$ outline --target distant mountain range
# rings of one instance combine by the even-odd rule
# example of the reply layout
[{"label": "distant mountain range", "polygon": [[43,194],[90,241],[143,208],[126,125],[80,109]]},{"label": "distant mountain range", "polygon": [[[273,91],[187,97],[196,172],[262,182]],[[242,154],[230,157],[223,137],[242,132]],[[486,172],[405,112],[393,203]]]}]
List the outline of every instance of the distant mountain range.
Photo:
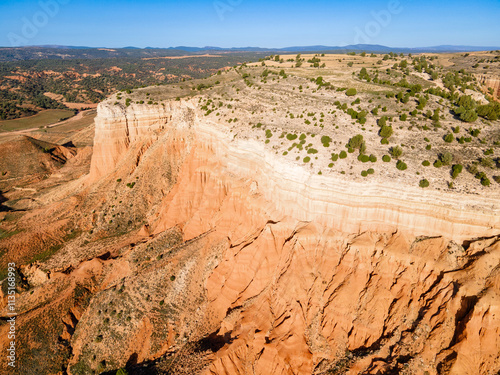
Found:
[{"label": "distant mountain range", "polygon": [[338,46],[326,46],[322,45],[306,46],[296,46],[281,48],[240,47],[234,48],[223,48],[210,46],[204,47],[188,47],[184,46],[172,47],[168,48],[190,52],[219,51],[229,51],[266,52],[310,52],[333,51],[360,51],[384,53],[386,52],[411,53],[436,52],[468,52],[481,51],[498,50],[500,47],[482,46],[464,46],[444,45],[428,47],[412,48],[408,48],[390,47],[381,45],[361,44],[356,45]]},{"label": "distant mountain range", "polygon": [[326,46],[322,45],[306,46],[296,46],[280,48],[240,47],[228,48],[214,47],[216,46],[196,47],[183,46],[164,48],[155,48],[151,47],[141,48],[134,47],[116,48],[109,48],[105,47],[99,48],[80,46],[68,46],[52,45],[17,47],[0,47],[0,61],[9,61],[49,59],[85,59],[108,58],[136,58],[159,57],[186,55],[195,55],[209,53],[214,54],[237,53],[243,54],[254,53],[261,55],[273,53],[319,53],[336,52],[340,53],[361,51],[379,53],[423,53],[466,52],[500,50],[500,47],[484,46],[460,46],[446,45],[416,48],[399,48],[367,44],[342,46]]}]

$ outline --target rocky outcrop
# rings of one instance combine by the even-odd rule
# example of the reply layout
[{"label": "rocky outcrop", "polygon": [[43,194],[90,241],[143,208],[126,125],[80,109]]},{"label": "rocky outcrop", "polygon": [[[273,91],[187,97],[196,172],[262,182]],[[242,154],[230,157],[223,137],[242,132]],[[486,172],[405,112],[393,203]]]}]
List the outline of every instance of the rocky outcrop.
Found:
[{"label": "rocky outcrop", "polygon": [[[500,369],[500,233],[498,197],[449,193],[406,186],[403,180],[356,182],[341,174],[312,174],[308,169],[280,158],[260,141],[239,136],[220,123],[210,121],[197,109],[197,101],[177,101],[156,105],[115,106],[108,102],[99,104],[91,174],[52,194],[47,209],[41,208],[30,218],[34,223],[45,217],[72,221],[80,228],[64,240],[64,246],[45,262],[21,268],[19,277],[23,282],[16,299],[18,318],[18,374],[31,367],[38,373],[84,374],[110,372],[127,366],[130,371],[181,374],[318,374],[339,373],[362,374],[496,374]],[[5,337],[9,326],[0,324],[0,337]],[[0,292],[0,302],[6,307],[6,293]],[[79,193],[65,199],[71,189]],[[33,353],[52,360],[40,361]],[[9,343],[0,340],[1,351]]]},{"label": "rocky outcrop", "polygon": [[[156,106],[115,107],[107,103],[100,104],[96,125],[95,155],[92,162],[91,181],[104,178],[118,168],[123,160],[137,160],[136,168],[147,162],[147,152],[136,144],[149,145],[159,141],[180,163],[175,172],[174,184],[148,216],[148,232],[158,235],[173,227],[180,228],[184,240],[197,242],[201,234],[204,238],[196,265],[204,290],[196,311],[196,323],[189,333],[182,327],[189,319],[186,315],[162,328],[169,332],[165,345],[174,349],[180,343],[171,337],[180,332],[194,340],[210,335],[222,341],[204,374],[305,374],[349,371],[353,373],[413,373],[490,374],[500,370],[500,272],[500,218],[497,198],[428,191],[403,185],[398,181],[356,183],[340,176],[316,176],[300,166],[285,162],[266,150],[258,141],[238,138],[221,125],[204,120],[193,102],[185,101]],[[166,304],[176,304],[179,291],[165,294]],[[141,359],[154,359],[158,351],[141,353]],[[190,295],[189,283],[184,283],[183,295]],[[75,347],[83,347],[82,341],[73,343]]]},{"label": "rocky outcrop", "polygon": [[[301,166],[284,161],[265,148],[262,142],[250,139],[240,139],[231,134],[222,126],[205,120],[197,115],[193,102],[174,102],[161,106],[141,106],[125,109],[101,103],[96,121],[95,153],[92,161],[91,176],[95,179],[111,172],[127,151],[129,144],[139,139],[146,143],[153,142],[164,128],[180,141],[176,146],[184,151],[185,159],[178,184],[181,190],[170,194],[158,219],[152,223],[158,232],[176,224],[184,225],[187,239],[221,225],[219,218],[211,216],[222,197],[241,185],[250,187],[253,193],[261,196],[259,205],[265,205],[276,221],[287,216],[302,221],[313,221],[330,228],[346,233],[361,233],[367,231],[401,231],[416,236],[443,236],[459,243],[472,237],[485,237],[498,234],[500,230],[500,208],[498,197],[465,195],[426,190],[417,187],[405,186],[402,181],[394,180],[382,182],[356,183],[338,175],[330,176],[313,175]],[[210,192],[210,202],[199,203],[199,196],[205,192]]]},{"label": "rocky outcrop", "polygon": [[481,85],[485,87],[487,89],[485,90],[492,89],[493,91],[493,96],[499,99],[500,95],[500,79],[499,77],[495,77],[484,75],[476,75],[476,77]]}]

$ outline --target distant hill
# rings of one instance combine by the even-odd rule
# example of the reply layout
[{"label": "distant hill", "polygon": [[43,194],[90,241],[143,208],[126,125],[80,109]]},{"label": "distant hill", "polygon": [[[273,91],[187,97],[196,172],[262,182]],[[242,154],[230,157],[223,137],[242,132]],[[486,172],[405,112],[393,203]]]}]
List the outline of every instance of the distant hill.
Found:
[{"label": "distant hill", "polygon": [[482,46],[460,46],[446,45],[416,48],[401,48],[389,47],[381,45],[358,44],[343,46],[326,46],[322,45],[306,46],[295,46],[280,48],[242,47],[224,48],[214,46],[198,47],[181,46],[165,48],[157,48],[153,47],[139,48],[131,46],[123,48],[108,48],[104,47],[96,48],[81,46],[67,46],[53,45],[18,47],[0,47],[0,61],[38,60],[49,59],[60,59],[64,60],[73,59],[123,58],[139,58],[162,57],[209,53],[216,54],[249,52],[247,53],[301,53],[336,52],[340,53],[347,52],[358,52],[362,51],[380,53],[422,53],[467,52],[491,50],[498,50],[500,47]]}]

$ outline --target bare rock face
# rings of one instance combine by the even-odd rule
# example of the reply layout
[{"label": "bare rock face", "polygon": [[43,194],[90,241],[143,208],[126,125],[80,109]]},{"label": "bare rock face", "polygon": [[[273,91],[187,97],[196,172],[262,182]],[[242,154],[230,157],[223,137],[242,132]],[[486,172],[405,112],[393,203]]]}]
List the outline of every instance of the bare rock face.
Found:
[{"label": "bare rock face", "polygon": [[[324,374],[331,373],[372,374],[496,374],[500,369],[500,218],[497,198],[443,193],[387,183],[356,183],[340,176],[317,176],[297,165],[282,160],[255,141],[236,137],[222,125],[206,121],[193,101],[176,101],[162,105],[114,106],[107,102],[99,104],[91,174],[82,179],[81,206],[94,215],[77,217],[82,228],[97,228],[85,239],[72,241],[43,266],[33,265],[22,270],[31,290],[19,295],[20,335],[32,343],[23,358],[39,349],[42,340],[57,340],[59,346],[47,346],[42,355],[60,358],[63,370],[70,374],[99,373],[152,362],[157,373],[248,374]],[[33,329],[32,320],[44,315],[48,330]],[[57,373],[56,367],[38,363],[37,373]],[[135,228],[125,227],[129,217],[141,223]],[[104,206],[113,216],[96,212]],[[0,327],[0,337],[5,337],[7,326]]]},{"label": "bare rock face", "polygon": [[483,75],[477,75],[478,77],[479,82],[488,89],[490,88],[493,89],[493,93],[494,97],[499,98],[500,96],[500,78],[496,77],[489,76]]},{"label": "bare rock face", "polygon": [[[168,110],[161,106],[145,106],[117,115],[114,108],[101,104],[97,123],[96,148],[91,175],[95,179],[111,172],[133,142],[151,142],[156,130],[169,132],[169,150],[183,160],[174,185],[148,223],[150,232],[158,234],[173,227],[181,228],[184,240],[195,240],[202,235],[207,236],[206,252],[216,243],[220,256],[215,264],[200,263],[195,267],[211,269],[202,280],[205,295],[199,311],[198,335],[212,332],[226,344],[215,353],[204,374],[306,374],[348,370],[352,373],[387,373],[397,371],[408,373],[494,373],[500,369],[500,318],[499,271],[500,251],[498,206],[487,208],[493,201],[482,198],[461,197],[387,185],[362,185],[322,176],[312,176],[302,168],[282,162],[255,141],[234,138],[223,129],[198,118],[194,103],[173,103]],[[98,132],[103,127],[108,133],[102,139]],[[157,329],[180,329],[166,325]]]}]

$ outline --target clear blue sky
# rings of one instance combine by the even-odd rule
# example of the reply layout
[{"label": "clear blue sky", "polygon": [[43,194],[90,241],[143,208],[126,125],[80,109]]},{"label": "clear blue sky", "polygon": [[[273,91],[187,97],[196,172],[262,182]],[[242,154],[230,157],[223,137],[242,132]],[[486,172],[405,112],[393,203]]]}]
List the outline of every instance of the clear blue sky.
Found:
[{"label": "clear blue sky", "polygon": [[448,44],[482,46],[500,46],[500,0],[453,1],[423,0],[347,1],[299,0],[201,0],[193,1],[145,0],[141,1],[119,0],[100,1],[60,0],[0,0],[0,46],[25,45],[43,45],[47,44],[100,47],[120,47],[131,46],[144,47],[197,46],[244,47],[248,46],[279,47],[322,44],[332,46],[362,43],[387,45],[393,47],[418,47]]}]

